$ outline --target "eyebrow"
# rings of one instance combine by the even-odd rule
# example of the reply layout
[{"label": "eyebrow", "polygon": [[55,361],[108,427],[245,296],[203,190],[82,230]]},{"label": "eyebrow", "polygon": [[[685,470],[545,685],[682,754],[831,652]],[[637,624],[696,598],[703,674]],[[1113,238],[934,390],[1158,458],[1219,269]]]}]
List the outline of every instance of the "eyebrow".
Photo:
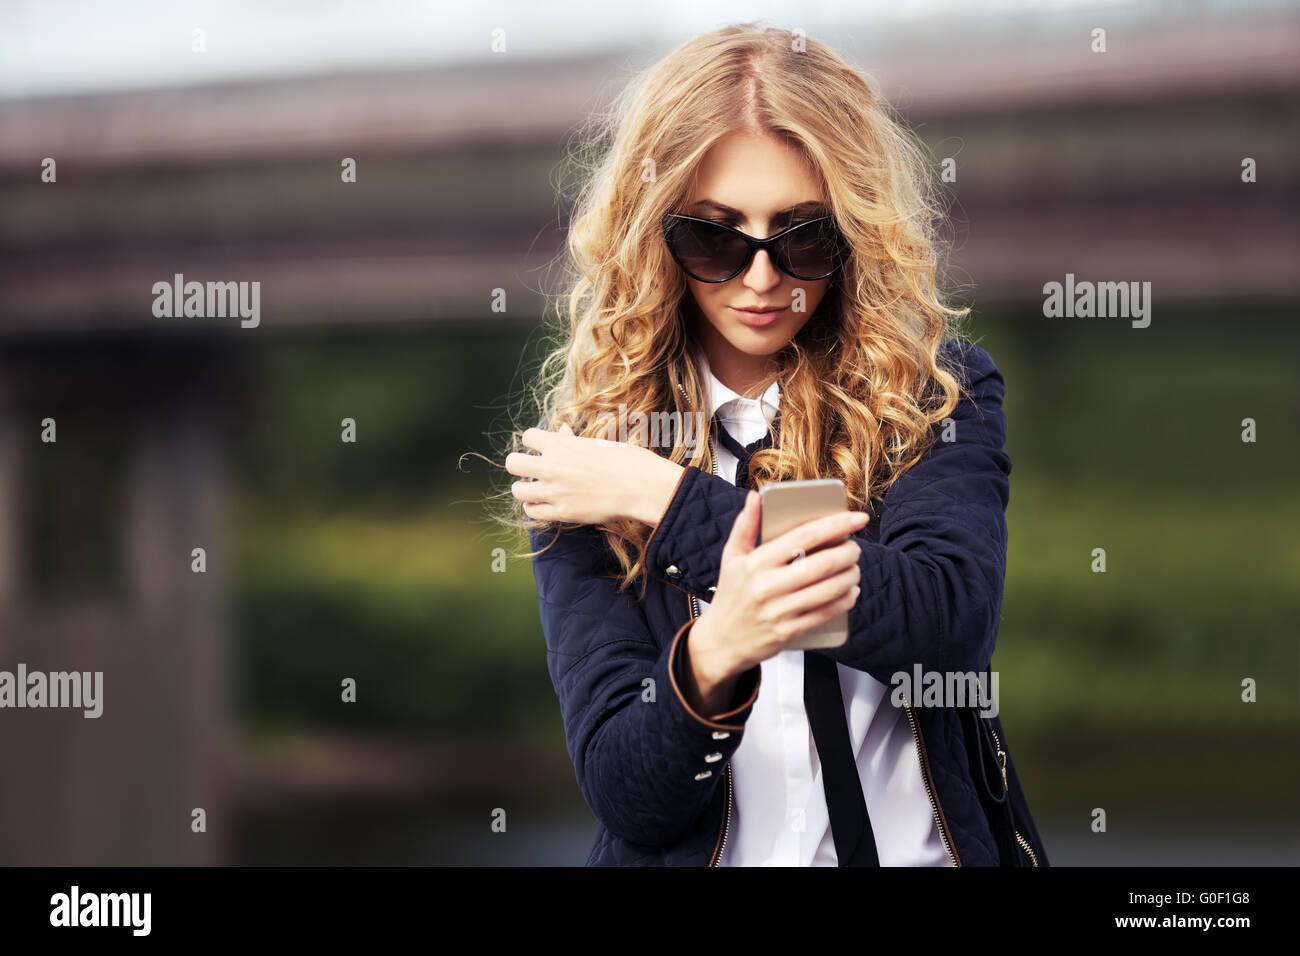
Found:
[{"label": "eyebrow", "polygon": [[[827,204],[821,201],[805,201],[778,211],[773,215],[773,219],[789,214],[810,213],[828,214],[829,210]],[[739,218],[745,218],[744,214],[739,210],[713,200],[706,199],[697,201],[691,208],[698,209],[704,206],[711,207],[723,213],[734,215]]]}]

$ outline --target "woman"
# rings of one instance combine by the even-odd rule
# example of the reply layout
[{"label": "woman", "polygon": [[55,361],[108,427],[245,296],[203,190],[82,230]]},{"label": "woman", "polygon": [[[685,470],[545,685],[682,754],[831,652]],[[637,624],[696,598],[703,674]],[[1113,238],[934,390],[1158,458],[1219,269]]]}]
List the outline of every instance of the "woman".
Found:
[{"label": "woman", "polygon": [[[543,365],[539,416],[505,463],[528,526],[548,660],[580,789],[601,824],[588,864],[793,865],[1047,864],[996,721],[947,701],[929,706],[889,693],[901,673],[975,674],[988,669],[998,626],[1005,561],[1009,460],[1004,452],[1003,379],[985,351],[944,335],[965,312],[941,303],[935,288],[934,202],[922,153],[859,76],[823,45],[788,32],[742,24],[700,36],[671,53],[621,95],[576,206],[568,246],[577,269],[563,340]],[[758,546],[758,489],[767,482],[828,477],[843,480],[853,510],[814,521]],[[788,648],[802,633],[847,610],[850,638],[842,647],[808,652]]]}]

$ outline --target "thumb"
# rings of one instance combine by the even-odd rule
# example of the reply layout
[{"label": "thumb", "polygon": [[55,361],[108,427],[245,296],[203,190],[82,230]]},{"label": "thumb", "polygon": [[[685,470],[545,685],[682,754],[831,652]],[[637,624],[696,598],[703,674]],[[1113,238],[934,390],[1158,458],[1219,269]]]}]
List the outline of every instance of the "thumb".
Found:
[{"label": "thumb", "polygon": [[721,561],[725,562],[734,556],[750,553],[755,549],[755,542],[759,531],[761,515],[761,500],[757,491],[749,490],[744,506],[734,522],[728,540],[724,546]]}]

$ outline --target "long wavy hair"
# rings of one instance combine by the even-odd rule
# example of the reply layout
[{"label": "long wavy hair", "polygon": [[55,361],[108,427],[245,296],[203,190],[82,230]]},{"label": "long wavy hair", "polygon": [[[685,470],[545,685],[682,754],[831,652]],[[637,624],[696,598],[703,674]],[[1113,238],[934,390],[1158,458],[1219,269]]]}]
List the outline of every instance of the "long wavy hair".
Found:
[{"label": "long wavy hair", "polygon": [[[680,211],[691,194],[693,172],[709,148],[728,133],[743,131],[777,136],[794,147],[820,176],[836,223],[850,245],[850,256],[807,323],[779,355],[780,409],[774,446],[751,457],[751,487],[781,480],[839,477],[847,488],[849,507],[877,515],[877,504],[892,484],[928,451],[933,426],[955,410],[963,389],[952,370],[940,367],[940,343],[971,310],[946,306],[935,287],[942,214],[927,153],[856,71],[824,45],[802,34],[748,23],[699,35],[635,78],[611,104],[578,131],[578,147],[567,156],[579,185],[567,239],[568,273],[540,373],[530,387],[531,424],[554,430],[566,422],[578,436],[605,437],[602,425],[623,408],[693,415],[708,408],[708,393],[693,359],[700,348],[685,305],[690,288],[666,247],[660,224],[664,213]],[[619,590],[645,577],[645,548],[652,526],[621,519],[599,526],[620,568]],[[653,449],[677,463],[712,471],[708,442],[689,440],[681,429],[670,446]],[[500,519],[517,527],[542,529],[558,525],[523,515],[522,504],[510,497],[510,514]],[[515,426],[508,450],[528,452]]]}]

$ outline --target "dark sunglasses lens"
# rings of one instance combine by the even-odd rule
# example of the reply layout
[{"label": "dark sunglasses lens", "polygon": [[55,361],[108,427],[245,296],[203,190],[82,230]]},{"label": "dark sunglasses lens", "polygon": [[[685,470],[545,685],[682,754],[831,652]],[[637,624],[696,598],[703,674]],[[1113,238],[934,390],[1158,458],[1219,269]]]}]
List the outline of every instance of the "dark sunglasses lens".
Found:
[{"label": "dark sunglasses lens", "polygon": [[671,222],[667,235],[670,247],[682,267],[693,277],[701,281],[720,281],[730,277],[739,269],[749,251],[743,239],[725,229],[710,223],[678,219]]},{"label": "dark sunglasses lens", "polygon": [[841,241],[837,230],[829,219],[822,219],[796,228],[778,243],[783,264],[787,271],[795,277],[809,279],[821,278],[834,271],[840,263]]}]

